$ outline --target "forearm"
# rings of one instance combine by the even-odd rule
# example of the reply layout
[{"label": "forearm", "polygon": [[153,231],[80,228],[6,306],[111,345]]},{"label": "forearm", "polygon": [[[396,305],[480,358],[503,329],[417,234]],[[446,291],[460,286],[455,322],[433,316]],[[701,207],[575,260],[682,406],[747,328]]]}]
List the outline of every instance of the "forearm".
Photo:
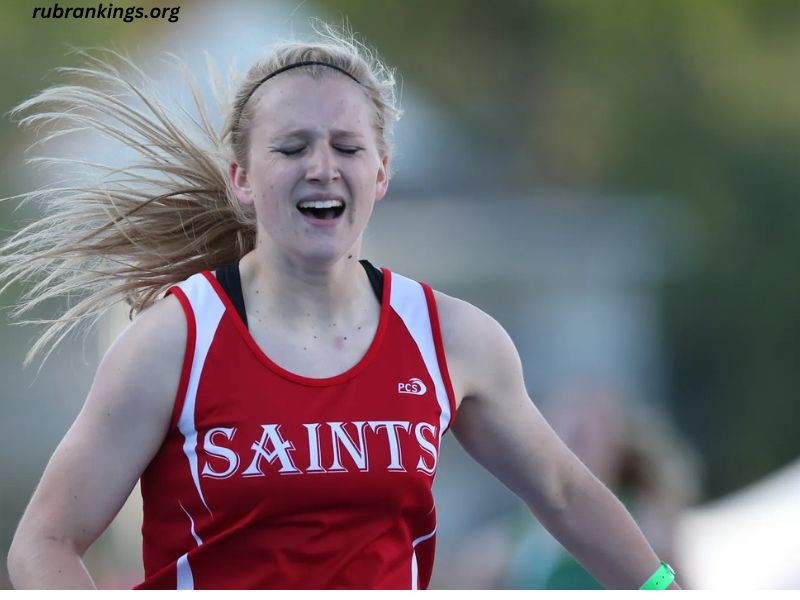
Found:
[{"label": "forearm", "polygon": [[15,540],[9,553],[8,560],[9,576],[14,589],[95,589],[95,585],[84,564],[80,555],[68,544],[53,540],[43,540],[36,542],[19,542]]},{"label": "forearm", "polygon": [[[566,494],[567,501],[564,509],[549,515],[538,515],[544,525],[573,556],[607,589],[638,589],[660,565],[660,560],[623,504],[596,478],[586,469]],[[680,589],[674,582],[669,589]]]}]

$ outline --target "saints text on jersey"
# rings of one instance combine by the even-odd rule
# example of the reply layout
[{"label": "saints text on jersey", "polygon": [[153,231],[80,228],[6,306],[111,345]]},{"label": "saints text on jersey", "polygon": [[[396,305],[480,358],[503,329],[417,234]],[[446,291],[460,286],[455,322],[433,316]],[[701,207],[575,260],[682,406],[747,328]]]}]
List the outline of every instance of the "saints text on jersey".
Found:
[{"label": "saints text on jersey", "polygon": [[[425,422],[413,424],[409,421],[374,420],[368,421],[304,423],[305,437],[291,438],[282,433],[280,424],[261,424],[259,437],[253,439],[248,455],[243,457],[224,442],[233,442],[238,433],[236,427],[214,427],[204,433],[204,452],[210,456],[205,462],[201,472],[204,477],[223,479],[239,474],[244,477],[260,477],[272,473],[283,475],[307,473],[342,473],[352,471],[345,464],[351,462],[358,471],[367,472],[371,469],[384,469],[389,472],[406,472],[410,468],[432,476],[435,471],[438,458],[437,443],[437,425]],[[414,437],[421,454],[415,466],[404,464],[401,436]],[[379,465],[370,465],[370,449],[379,445],[388,450],[389,460]],[[308,457],[307,463],[299,464],[294,455],[299,444],[305,445],[303,455]],[[323,465],[320,452],[324,448],[332,459]],[[353,460],[343,462],[344,452]]]}]

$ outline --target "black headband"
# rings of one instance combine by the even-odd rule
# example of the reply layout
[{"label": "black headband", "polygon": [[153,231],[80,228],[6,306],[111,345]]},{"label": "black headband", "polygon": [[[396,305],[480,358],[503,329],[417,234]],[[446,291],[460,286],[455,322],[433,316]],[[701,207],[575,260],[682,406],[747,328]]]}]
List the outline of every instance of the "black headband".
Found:
[{"label": "black headband", "polygon": [[[240,106],[240,114],[246,104],[258,88],[265,82],[276,75],[295,68],[312,65],[317,65],[331,68],[344,74],[360,85],[360,82],[351,74],[347,71],[337,66],[330,63],[318,61],[299,61],[301,62],[292,63],[281,68],[271,73],[259,80],[244,99]],[[238,124],[238,116],[237,118],[237,126]]]}]

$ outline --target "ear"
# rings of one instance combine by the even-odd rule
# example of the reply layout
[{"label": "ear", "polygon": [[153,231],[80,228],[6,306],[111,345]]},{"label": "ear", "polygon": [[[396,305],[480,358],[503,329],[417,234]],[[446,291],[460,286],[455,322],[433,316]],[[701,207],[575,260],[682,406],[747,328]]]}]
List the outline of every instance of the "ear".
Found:
[{"label": "ear", "polygon": [[235,194],[241,204],[245,206],[253,206],[253,201],[252,190],[249,181],[247,171],[242,167],[236,163],[229,164],[229,177]]},{"label": "ear", "polygon": [[375,203],[381,200],[387,192],[389,180],[388,174],[389,160],[389,156],[385,155],[382,159],[378,170],[376,182],[376,188]]}]

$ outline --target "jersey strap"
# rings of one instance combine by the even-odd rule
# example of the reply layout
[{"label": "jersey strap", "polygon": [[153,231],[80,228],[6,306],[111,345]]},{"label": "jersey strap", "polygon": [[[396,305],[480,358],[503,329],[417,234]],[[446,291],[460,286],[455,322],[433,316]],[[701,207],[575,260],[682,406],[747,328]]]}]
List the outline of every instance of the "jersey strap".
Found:
[{"label": "jersey strap", "polygon": [[[215,271],[216,278],[241,319],[246,328],[249,328],[240,275],[239,264],[238,260],[218,267]],[[365,270],[374,294],[379,303],[382,303],[383,289],[383,272],[363,258],[359,262]]]},{"label": "jersey strap", "polygon": [[[407,329],[415,341],[435,387],[436,397],[441,410],[439,434],[440,441],[455,415],[455,402],[442,344],[437,311],[432,292],[426,293],[426,285],[392,272],[391,277],[392,283],[390,305],[403,321]],[[430,299],[426,296],[430,293]]]}]

